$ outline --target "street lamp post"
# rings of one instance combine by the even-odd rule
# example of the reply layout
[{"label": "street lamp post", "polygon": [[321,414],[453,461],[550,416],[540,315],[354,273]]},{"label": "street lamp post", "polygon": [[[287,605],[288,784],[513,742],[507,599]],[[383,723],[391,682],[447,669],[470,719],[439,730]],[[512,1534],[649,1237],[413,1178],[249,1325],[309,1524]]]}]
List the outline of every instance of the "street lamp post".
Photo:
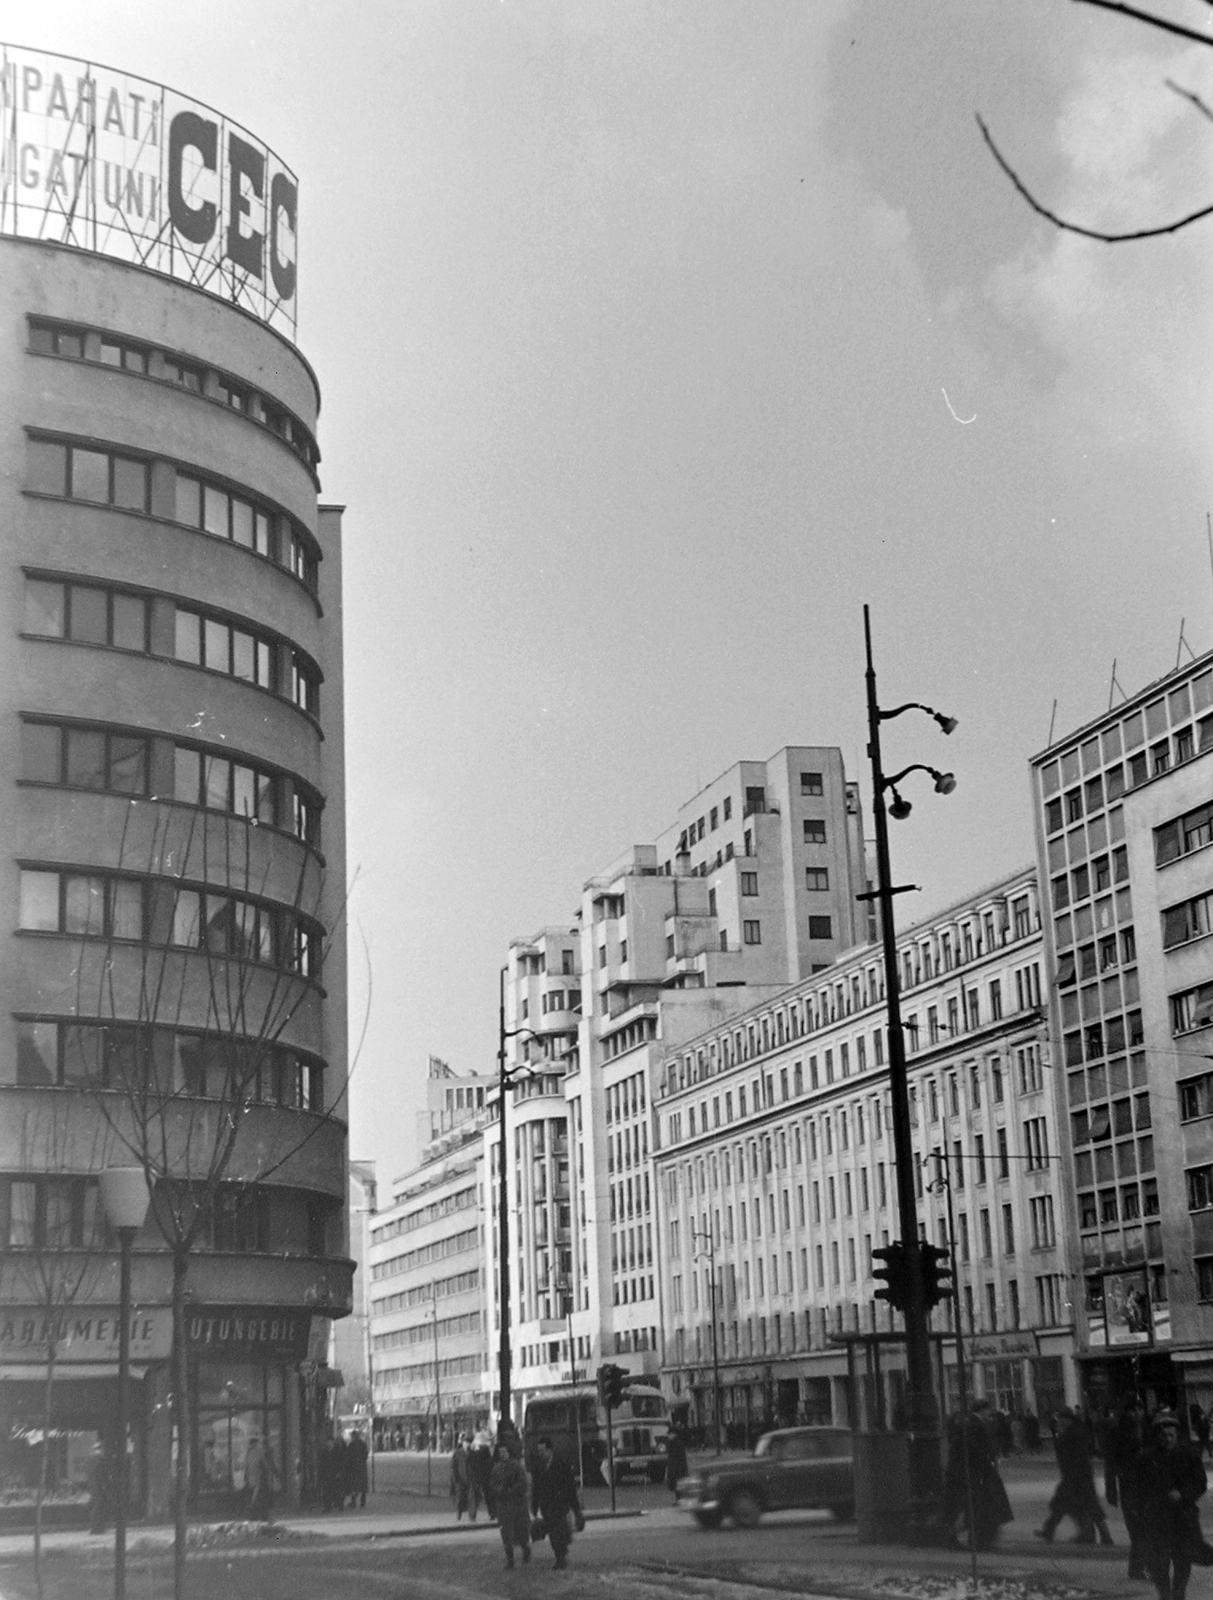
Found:
[{"label": "street lamp post", "polygon": [[498,1113],[499,1121],[498,1166],[499,1298],[500,1316],[499,1359],[499,1433],[504,1425],[511,1424],[511,1377],[512,1361],[509,1324],[510,1314],[509,1195],[506,1164],[507,1151],[506,1104],[507,1090],[524,1065],[509,1069],[506,1064],[506,1046],[509,1039],[523,1036],[536,1037],[532,1029],[506,1030],[505,990],[506,967],[499,971]]},{"label": "street lamp post", "polygon": [[126,1527],[129,1493],[129,1468],[127,1450],[131,1304],[131,1251],[134,1239],[145,1219],[150,1200],[146,1174],[142,1167],[116,1167],[103,1170],[99,1176],[102,1205],[107,1219],[118,1233],[120,1249],[119,1336],[117,1428],[115,1475],[115,1555],[114,1600],[125,1600]]},{"label": "street lamp post", "polygon": [[700,1241],[705,1241],[709,1262],[709,1297],[711,1321],[711,1341],[713,1376],[714,1425],[714,1452],[718,1457],[722,1452],[721,1431],[721,1390],[717,1327],[715,1242],[714,1231],[710,1223],[706,1230],[692,1229],[692,1247],[698,1246]]},{"label": "street lamp post", "polygon": [[922,709],[932,716],[946,735],[953,731],[957,721],[915,701],[885,712],[878,704],[873,660],[869,608],[864,606],[868,727],[876,840],[877,884],[874,894],[880,909],[886,996],[890,1095],[899,1225],[907,1262],[908,1300],[904,1313],[906,1346],[911,1538],[924,1543],[936,1521],[941,1487],[941,1458],[938,1409],[933,1385],[927,1304],[920,1245],[905,1047],[901,1016],[893,907],[894,896],[913,887],[891,883],[885,790],[893,790],[892,815],[901,821],[911,809],[895,786],[912,771],[924,770],[934,778],[936,792],[947,794],[955,788],[954,776],[917,763],[888,778],[883,772],[879,725],[911,709]]}]

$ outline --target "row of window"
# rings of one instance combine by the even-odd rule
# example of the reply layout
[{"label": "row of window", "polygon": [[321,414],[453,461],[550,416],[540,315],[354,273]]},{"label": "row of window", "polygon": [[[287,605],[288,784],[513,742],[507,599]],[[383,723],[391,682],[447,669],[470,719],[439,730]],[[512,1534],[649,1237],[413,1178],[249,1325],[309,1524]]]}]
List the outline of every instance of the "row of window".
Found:
[{"label": "row of window", "polygon": [[30,867],[21,869],[18,926],[24,931],[62,934],[119,941],[157,943],[276,967],[305,978],[319,979],[322,951],[322,929],[297,911],[252,900],[243,896],[175,887],[170,880],[95,872],[75,872]]},{"label": "row of window", "polygon": [[153,507],[153,462],[124,452],[32,436],[27,442],[29,492],[162,517],[234,542],[288,570],[314,594],[318,589],[319,557],[314,541],[293,518],[273,506],[196,474],[176,471],[171,514]]},{"label": "row of window", "polygon": [[320,671],[304,652],[285,642],[192,607],[174,604],[173,648],[166,648],[167,641],[153,640],[153,615],[157,599],[100,585],[27,577],[25,588],[24,633],[38,637],[59,639],[165,656],[255,684],[288,699],[312,716],[319,718]]},{"label": "row of window", "polygon": [[482,1240],[480,1227],[475,1227],[392,1257],[385,1261],[373,1264],[371,1270],[371,1281],[377,1281],[404,1273],[454,1255],[480,1249]]},{"label": "row of window", "polygon": [[319,463],[319,450],[309,430],[293,413],[271,398],[229,375],[135,339],[77,325],[30,318],[29,349],[33,353],[94,362],[140,376],[158,378],[200,396],[211,398],[263,424],[286,442],[313,472]]},{"label": "row of window", "polygon": [[477,1290],[481,1282],[479,1268],[433,1282],[373,1300],[373,1314],[385,1315],[395,1311],[411,1308],[419,1304],[432,1304],[436,1298],[445,1298]]},{"label": "row of window", "polygon": [[474,1184],[407,1213],[371,1230],[371,1240],[376,1245],[460,1211],[479,1205],[479,1189]]},{"label": "row of window", "polygon": [[[326,1216],[331,1207],[318,1197],[296,1191],[251,1184],[223,1183],[205,1205],[194,1248],[225,1252],[270,1252],[292,1255],[323,1256],[326,1252]],[[0,1247],[13,1250],[112,1249],[96,1178],[73,1176],[0,1176]],[[145,1227],[156,1230],[151,1214]]]},{"label": "row of window", "polygon": [[1119,722],[1064,752],[1061,757],[1041,769],[1042,794],[1047,798],[1078,783],[1081,777],[1089,777],[1105,764],[1117,761],[1149,740],[1159,740],[1168,731],[1168,708],[1172,729],[1213,705],[1213,673],[1206,671],[1190,683],[1181,684],[1167,695],[1161,695],[1142,710],[1134,711]]},{"label": "row of window", "polygon": [[480,1311],[474,1311],[455,1316],[432,1320],[409,1327],[374,1335],[373,1348],[376,1352],[409,1347],[424,1343],[431,1343],[454,1336],[479,1332],[481,1324]]},{"label": "row of window", "polygon": [[[871,963],[864,969],[836,979],[816,993],[797,998],[771,1014],[735,1027],[668,1062],[665,1078],[666,1095],[726,1069],[882,1002],[885,995],[879,963]],[[961,926],[956,947],[947,929],[900,952],[906,988],[975,958],[985,948],[993,948],[997,933],[994,911],[984,914],[985,935],[968,921]],[[1042,1004],[1040,962],[1030,962],[1014,971],[1016,1011],[1039,1009]],[[981,1027],[981,1008],[977,988],[970,988],[948,1004],[948,1028],[952,1036],[960,1032],[961,1003],[966,1029]],[[1028,938],[1036,929],[1029,895],[1014,898],[1003,937]],[[988,983],[990,1021],[1000,1021],[1005,1010],[1001,978]],[[904,1019],[908,1047],[913,1051],[920,1047],[918,1018],[912,1013]],[[876,1065],[883,1063],[883,1035],[879,1028],[871,1034]],[[810,920],[810,936],[828,938],[826,917],[817,922]],[[861,1072],[866,1065],[866,1045],[862,1038],[855,1042]],[[832,1081],[832,1053],[826,1052],[826,1082]],[[667,956],[675,954],[672,938],[667,936]],[[760,921],[751,935],[761,941]],[[848,1046],[842,1045],[840,1058],[846,1063]],[[942,1023],[937,1020],[935,1043]]]},{"label": "row of window", "polygon": [[[164,740],[172,748],[174,777],[172,798],[272,827],[285,828],[307,843],[319,846],[320,798],[297,778],[212,753],[202,747]],[[22,781],[134,796],[150,796],[153,736],[30,717],[23,720],[21,732],[21,777]]]},{"label": "row of window", "polygon": [[281,1045],[255,1040],[242,1040],[156,1024],[62,1021],[22,1018],[17,1021],[16,1082],[24,1085],[100,1088],[154,1085],[158,1096],[180,1095],[219,1098],[238,1103],[264,1102],[318,1113],[324,1109],[324,1063]]}]

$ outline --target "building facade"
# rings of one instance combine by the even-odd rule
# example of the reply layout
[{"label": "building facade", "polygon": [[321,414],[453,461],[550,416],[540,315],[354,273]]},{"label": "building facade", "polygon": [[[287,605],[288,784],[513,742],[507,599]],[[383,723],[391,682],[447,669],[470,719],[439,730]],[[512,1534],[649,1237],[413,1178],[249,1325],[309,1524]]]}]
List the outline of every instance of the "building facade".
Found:
[{"label": "building facade", "polygon": [[1213,1397],[1213,1202],[1208,1061],[1213,983],[1208,914],[1213,881],[1207,846],[1213,837],[1213,659],[1206,655],[1178,669],[1033,758],[1032,771],[1039,855],[1050,903],[1045,932],[1048,965],[1055,976],[1050,1004],[1068,1105],[1065,1151],[1082,1275],[1079,1334],[1085,1393],[1095,1405],[1142,1388],[1159,1401],[1208,1404]]},{"label": "building facade", "polygon": [[[0,1436],[10,1439],[38,1409],[35,1374],[57,1336],[56,1422],[76,1453],[55,1471],[74,1478],[81,1448],[111,1437],[117,1336],[115,1243],[101,1217],[96,1172],[107,1165],[143,1164],[156,1182],[150,1213],[133,1251],[136,1499],[162,1513],[170,1480],[168,1235],[190,1232],[186,1292],[191,1492],[214,1505],[242,1496],[245,1446],[255,1431],[268,1441],[290,1500],[307,1493],[329,1321],[351,1305],[346,1225],[344,847],[340,508],[319,504],[316,377],[293,341],[295,180],[264,145],[168,90],[88,64],[5,47],[0,82],[7,137],[37,179],[8,189],[0,217],[0,542],[6,567],[0,736],[9,791],[0,838],[0,986],[7,1016],[0,1038]],[[220,1173],[223,1127],[240,1126]],[[187,194],[182,174],[194,157],[201,172]]]},{"label": "building facade", "polygon": [[[872,1335],[893,1332],[892,1312],[874,1299],[872,1250],[899,1237],[888,1095],[883,963],[879,947],[866,944],[816,975],[665,1052],[652,1111],[663,1375],[694,1426],[711,1427],[719,1380],[721,1431],[735,1442],[792,1421],[898,1420],[904,1390],[903,1351],[886,1343],[874,1359]],[[955,1241],[961,1328],[977,1391],[1009,1411],[1050,1415],[1075,1394],[1073,1316],[1063,1227],[1064,1185],[1058,1161],[1058,1086],[1049,1048],[1035,871],[1024,871],[898,935],[898,960],[907,1048],[920,1227],[934,1243]],[[956,1345],[950,1309],[932,1315],[944,1399],[956,1402]]]},{"label": "building facade", "polygon": [[377,1447],[451,1449],[454,1433],[481,1427],[488,1418],[489,1402],[482,1380],[486,1365],[485,1264],[486,1227],[483,1129],[488,1112],[483,1111],[434,1141],[418,1167],[394,1182],[391,1204],[378,1213],[371,1224],[369,1251],[370,1357]]},{"label": "building facade", "polygon": [[[634,846],[583,888],[576,929],[551,928],[511,946],[504,989],[508,1069],[531,1072],[512,1087],[507,1136],[512,1179],[511,1334],[516,1421],[529,1393],[587,1377],[601,1361],[625,1357],[628,1370],[660,1380],[662,1349],[651,1132],[653,1096],[663,1052],[828,964],[871,928],[854,897],[867,883],[857,787],[846,779],[840,751],[827,747],[792,746],[765,762],[739,762],[699,793],[654,844]],[[497,1237],[491,1239],[493,1346],[498,1341]],[[496,1129],[489,1127],[493,1230],[497,1226]],[[485,1387],[496,1389],[496,1370],[489,1370]]]}]

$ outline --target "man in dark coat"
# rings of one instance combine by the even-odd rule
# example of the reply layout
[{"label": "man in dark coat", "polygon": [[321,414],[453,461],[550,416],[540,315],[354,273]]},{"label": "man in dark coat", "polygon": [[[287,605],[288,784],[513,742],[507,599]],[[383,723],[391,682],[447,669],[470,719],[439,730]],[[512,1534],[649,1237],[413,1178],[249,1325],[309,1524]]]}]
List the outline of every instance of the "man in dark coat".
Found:
[{"label": "man in dark coat", "polygon": [[1107,1524],[1106,1515],[1096,1492],[1091,1462],[1091,1437],[1086,1425],[1071,1410],[1063,1409],[1056,1417],[1055,1450],[1061,1477],[1050,1502],[1048,1517],[1036,1536],[1051,1543],[1057,1526],[1067,1515],[1074,1520],[1079,1530],[1075,1542],[1093,1543],[1097,1526],[1101,1544],[1112,1546],[1114,1542]]},{"label": "man in dark coat", "polygon": [[562,1569],[567,1566],[567,1554],[572,1538],[572,1523],[575,1518],[579,1529],[584,1526],[584,1518],[572,1470],[567,1461],[555,1456],[550,1440],[544,1436],[538,1442],[537,1463],[532,1485],[532,1510],[542,1517],[546,1534],[552,1545],[555,1568]]},{"label": "man in dark coat", "polygon": [[1122,1403],[1117,1420],[1108,1433],[1105,1444],[1105,1495],[1109,1506],[1120,1506],[1129,1539],[1128,1576],[1133,1580],[1147,1577],[1143,1559],[1140,1466],[1142,1454],[1147,1446],[1144,1406],[1139,1396],[1132,1394]]},{"label": "man in dark coat", "polygon": [[1184,1600],[1194,1555],[1203,1548],[1197,1503],[1208,1487],[1205,1470],[1197,1450],[1180,1439],[1179,1420],[1173,1412],[1164,1409],[1155,1416],[1156,1443],[1141,1455],[1138,1475],[1143,1531],[1142,1536],[1145,1564],[1161,1600]]},{"label": "man in dark coat", "polygon": [[978,1400],[966,1421],[959,1416],[954,1417],[949,1428],[943,1506],[943,1518],[950,1537],[959,1517],[969,1529],[971,1501],[972,1525],[969,1531],[970,1546],[979,1550],[991,1550],[996,1543],[1001,1525],[1014,1519],[1013,1514],[996,1462],[990,1438],[988,1403]]},{"label": "man in dark coat", "polygon": [[368,1473],[369,1447],[363,1434],[355,1430],[351,1435],[347,1448],[348,1491],[352,1508],[356,1505],[365,1508],[369,1484]]}]

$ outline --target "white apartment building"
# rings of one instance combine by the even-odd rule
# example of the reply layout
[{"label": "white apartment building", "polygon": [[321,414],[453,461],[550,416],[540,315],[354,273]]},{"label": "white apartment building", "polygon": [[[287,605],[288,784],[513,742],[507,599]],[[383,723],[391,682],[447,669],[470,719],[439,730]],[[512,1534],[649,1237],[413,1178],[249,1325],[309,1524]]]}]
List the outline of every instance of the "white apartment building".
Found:
[{"label": "white apartment building", "polygon": [[[870,930],[869,914],[854,898],[867,885],[857,785],[847,782],[840,752],[832,747],[786,747],[767,762],[739,762],[693,798],[655,844],[634,846],[583,889],[576,930],[553,928],[512,944],[506,975],[507,1056],[511,1069],[529,1060],[538,1070],[511,1090],[508,1138],[515,1191],[511,1211],[513,1388],[518,1416],[528,1394],[618,1358],[632,1372],[658,1376],[662,1359],[650,1111],[662,1052],[827,965]],[[496,1174],[496,1129],[489,1128],[490,1171]],[[496,1323],[496,1235],[490,1262]],[[495,1355],[484,1383],[496,1388]]]},{"label": "white apartment building", "polygon": [[[889,1308],[873,1300],[872,1249],[898,1238],[887,1072],[883,965],[880,947],[866,944],[815,975],[665,1051],[650,1117],[655,1187],[662,1369],[668,1388],[697,1424],[710,1422],[714,1405],[713,1320],[725,1431],[736,1440],[795,1418],[846,1422],[854,1415],[853,1377],[866,1387],[866,1412],[896,1421],[903,1391],[903,1353],[886,1342],[874,1358],[872,1336],[895,1326]],[[1048,1045],[1036,873],[1027,869],[898,935],[921,1228],[926,1238],[947,1242],[950,1187],[960,1279],[957,1302],[978,1391],[1012,1412],[1032,1407],[1046,1417],[1075,1395],[1073,1317],[1062,1222],[1064,1184],[1057,1160],[1060,1089]],[[939,1338],[936,1349],[947,1396],[955,1391],[955,1340]],[[937,1334],[952,1329],[951,1314],[941,1306],[932,1319]]]},{"label": "white apartment building", "polygon": [[429,1145],[421,1165],[394,1182],[391,1203],[372,1219],[368,1255],[372,1379],[378,1447],[423,1448],[428,1439],[437,1448],[450,1448],[454,1432],[482,1426],[488,1419],[488,1398],[481,1380],[486,1366],[484,1125],[490,1112],[484,1109]]}]

